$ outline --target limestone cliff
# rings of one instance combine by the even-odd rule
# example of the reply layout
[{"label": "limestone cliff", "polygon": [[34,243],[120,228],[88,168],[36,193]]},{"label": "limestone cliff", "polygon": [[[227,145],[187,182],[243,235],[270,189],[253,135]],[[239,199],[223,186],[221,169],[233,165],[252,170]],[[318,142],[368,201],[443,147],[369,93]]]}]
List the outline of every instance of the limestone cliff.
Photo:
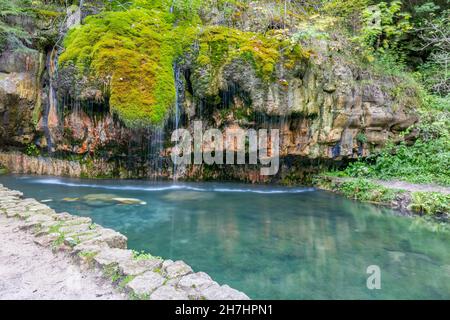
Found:
[{"label": "limestone cliff", "polygon": [[[170,134],[175,126],[192,129],[193,120],[202,120],[209,128],[280,128],[282,167],[276,179],[303,179],[321,166],[328,166],[369,154],[383,146],[390,139],[396,141],[406,138],[399,134],[417,121],[415,110],[419,102],[417,90],[403,78],[361,63],[362,59],[353,44],[335,29],[332,22],[319,26],[324,21],[286,19],[283,23],[263,13],[268,12],[254,4],[233,11],[248,18],[235,20],[214,9],[199,13],[203,26],[195,35],[195,40],[170,62],[171,72],[162,83],[170,83],[166,90],[174,92],[175,100],[163,100],[170,103],[160,122],[137,126],[129,125],[121,109],[111,104],[121,100],[110,101],[115,89],[110,87],[114,70],[94,76],[80,70],[74,63],[58,64],[58,56],[66,51],[62,44],[67,31],[87,16],[102,11],[100,6],[64,9],[59,13],[66,18],[59,20],[58,28],[50,27],[39,20],[13,21],[32,33],[47,28],[55,28],[58,37],[45,46],[29,43],[27,50],[19,52],[8,46],[0,51],[0,142],[3,150],[14,149],[27,150],[30,155],[40,154],[85,162],[92,166],[96,163],[108,163],[108,171],[103,176],[137,177],[171,176],[173,169],[169,159]],[[254,181],[267,180],[258,175],[256,168],[250,166],[225,170],[219,166],[193,166],[178,174],[187,178],[224,178]],[[71,175],[90,175],[87,171],[71,169]],[[55,173],[41,168],[22,171],[41,173]],[[262,28],[268,31],[264,34],[255,33]],[[83,28],[90,23],[83,20]],[[126,85],[127,78],[119,78]],[[158,42],[158,46],[163,47],[165,42]],[[94,176],[102,176],[97,170]]]}]

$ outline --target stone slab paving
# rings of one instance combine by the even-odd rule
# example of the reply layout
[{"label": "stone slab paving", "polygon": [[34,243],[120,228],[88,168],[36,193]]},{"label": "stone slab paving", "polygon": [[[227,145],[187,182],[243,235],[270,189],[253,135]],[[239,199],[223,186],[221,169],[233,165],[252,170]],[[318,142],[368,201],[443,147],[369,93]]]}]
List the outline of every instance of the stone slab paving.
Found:
[{"label": "stone slab paving", "polygon": [[136,299],[169,300],[248,300],[249,296],[226,285],[220,285],[203,272],[194,272],[192,268],[182,261],[165,260],[148,254],[140,255],[127,248],[127,238],[120,233],[93,223],[90,218],[74,216],[68,213],[57,213],[49,207],[34,199],[24,198],[21,192],[8,189],[0,185],[0,214],[10,219],[14,219],[20,222],[18,228],[33,235],[33,242],[41,246],[50,248],[57,253],[62,253],[72,258],[73,263],[82,269],[98,271],[112,284],[130,297]]}]

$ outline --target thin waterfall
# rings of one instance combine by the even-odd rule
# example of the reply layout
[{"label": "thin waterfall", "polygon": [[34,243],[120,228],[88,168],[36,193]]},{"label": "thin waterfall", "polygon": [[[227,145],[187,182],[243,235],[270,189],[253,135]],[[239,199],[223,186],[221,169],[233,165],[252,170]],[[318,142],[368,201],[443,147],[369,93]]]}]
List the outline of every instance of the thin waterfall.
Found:
[{"label": "thin waterfall", "polygon": [[[53,137],[56,136],[56,131],[59,130],[60,125],[63,121],[65,103],[58,104],[58,98],[56,90],[56,84],[58,73],[58,67],[59,49],[61,49],[60,43],[65,33],[66,24],[68,16],[65,16],[63,22],[62,20],[59,26],[59,37],[52,49],[47,55],[46,68],[48,75],[48,89],[47,100],[44,106],[42,121],[42,126],[47,142],[47,149],[49,154],[51,154],[55,151]],[[80,9],[83,5],[83,0],[80,0]]]},{"label": "thin waterfall", "polygon": [[48,71],[49,80],[48,81],[48,95],[47,100],[44,106],[42,121],[42,125],[47,142],[47,147],[49,154],[53,153],[54,151],[52,132],[54,130],[58,127],[60,120],[58,117],[58,102],[57,95],[55,87],[55,83],[57,75],[58,50],[54,47],[48,55],[46,63],[46,67]]},{"label": "thin waterfall", "polygon": [[[177,130],[179,127],[180,118],[181,114],[181,105],[184,98],[184,83],[182,78],[181,69],[175,61],[174,67],[175,93],[176,94],[175,109],[173,119],[174,130]],[[178,178],[178,165],[175,158],[173,165],[173,179],[175,182]]]},{"label": "thin waterfall", "polygon": [[160,125],[162,126],[147,127],[148,145],[148,165],[149,177],[154,180],[158,180],[162,176],[163,172],[163,165],[164,161],[163,157],[164,141],[164,126]]}]

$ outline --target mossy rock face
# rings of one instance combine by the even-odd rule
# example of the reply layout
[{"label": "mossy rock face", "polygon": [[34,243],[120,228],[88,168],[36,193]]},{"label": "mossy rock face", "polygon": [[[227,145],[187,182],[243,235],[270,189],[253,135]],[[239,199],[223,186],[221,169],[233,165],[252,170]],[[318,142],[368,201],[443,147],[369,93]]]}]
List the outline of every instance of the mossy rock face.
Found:
[{"label": "mossy rock face", "polygon": [[[154,142],[152,131],[170,131],[169,117],[177,100],[180,111],[180,126],[188,127],[195,120],[202,120],[222,129],[232,125],[256,128],[273,123],[284,131],[282,145],[283,155],[330,158],[365,156],[378,148],[389,138],[397,138],[399,132],[417,121],[409,112],[416,104],[414,87],[399,78],[376,73],[372,68],[357,63],[359,54],[339,31],[336,37],[328,23],[322,29],[312,17],[304,24],[301,18],[290,17],[296,28],[271,15],[281,2],[274,2],[273,6],[262,6],[258,1],[243,5],[237,1],[191,0],[192,8],[178,7],[183,1],[161,0],[134,0],[123,2],[125,7],[98,0],[84,6],[83,17],[89,14],[80,26],[73,28],[66,36],[55,83],[59,107],[64,110],[64,128],[52,140],[56,149],[77,158],[89,154],[94,159],[107,159],[106,170],[98,170],[88,159],[79,170],[84,177],[140,176],[147,174],[148,149],[142,141]],[[10,124],[0,129],[0,138],[8,144],[36,143],[44,149],[48,142],[32,132],[27,123],[33,121],[38,126],[47,102],[45,91],[37,89],[33,92],[25,86],[12,95],[0,93],[0,115],[7,115]],[[8,73],[26,73],[34,79],[46,79],[45,54],[35,50],[35,67],[33,72],[19,68],[23,63],[4,64]],[[2,75],[0,83],[11,83],[12,75]],[[24,92],[35,93],[28,101],[19,95]],[[123,159],[131,156],[136,160],[134,165],[128,165]],[[164,148],[170,147],[169,135],[165,134]],[[226,9],[228,13],[217,12],[216,7]],[[209,3],[199,10],[198,3]],[[52,43],[52,37],[46,34],[45,39]],[[50,44],[43,44],[48,52]],[[19,140],[14,132],[20,132]]]},{"label": "mossy rock face", "polygon": [[172,42],[172,29],[169,16],[161,12],[142,9],[131,9],[124,12],[106,12],[99,15],[88,17],[84,25],[71,31],[65,40],[66,49],[60,57],[60,64],[63,66],[71,62],[85,75],[101,78],[108,91],[110,107],[128,126],[133,127],[161,123],[170,107],[174,104],[175,98],[174,76],[172,66],[176,48]]},{"label": "mossy rock face", "polygon": [[[218,92],[220,75],[224,68],[235,60],[242,60],[253,70],[257,77],[265,82],[274,81],[273,76],[276,65],[280,60],[287,61],[286,66],[292,65],[292,61],[304,58],[307,54],[297,43],[293,44],[275,33],[264,34],[252,32],[246,32],[223,26],[207,26],[203,28],[197,28],[199,22],[195,15],[188,18],[176,12],[164,11],[165,7],[152,2],[143,5],[136,0],[133,5],[125,11],[106,11],[100,14],[86,18],[84,24],[70,31],[64,42],[65,50],[61,55],[59,61],[62,67],[60,73],[64,76],[64,69],[69,69],[72,74],[75,66],[78,82],[88,82],[101,89],[103,97],[109,99],[110,109],[129,127],[142,127],[161,124],[166,118],[175,102],[176,94],[174,79],[174,64],[176,60],[189,55],[194,56],[194,64],[200,75],[200,96],[215,96]],[[199,44],[197,49],[193,49],[195,43]]]},{"label": "mossy rock face", "polygon": [[211,26],[202,31],[199,36],[199,53],[196,62],[199,66],[206,65],[210,66],[213,72],[217,72],[221,67],[237,58],[240,58],[251,63],[260,77],[269,80],[274,70],[275,65],[281,55],[278,50],[280,42],[273,38],[266,37],[261,34],[250,32],[243,32],[236,29],[220,26]]},{"label": "mossy rock face", "polygon": [[[192,68],[194,69],[195,76],[193,80],[197,97],[213,97],[218,95],[220,90],[227,91],[228,82],[237,83],[244,87],[253,88],[262,84],[268,84],[276,81],[276,66],[293,59],[299,63],[309,56],[308,52],[302,49],[298,43],[293,44],[278,37],[276,33],[269,33],[265,35],[253,32],[246,32],[223,26],[210,26],[203,29],[198,36],[198,49],[195,53],[195,57]],[[287,70],[293,67],[290,61]],[[244,75],[246,80],[240,81]]]}]

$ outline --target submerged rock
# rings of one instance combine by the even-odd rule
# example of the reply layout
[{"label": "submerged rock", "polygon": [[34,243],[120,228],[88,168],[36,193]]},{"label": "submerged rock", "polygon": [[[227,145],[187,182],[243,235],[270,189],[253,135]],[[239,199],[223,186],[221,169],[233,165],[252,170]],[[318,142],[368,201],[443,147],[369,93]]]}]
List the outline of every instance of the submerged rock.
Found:
[{"label": "submerged rock", "polygon": [[404,258],[406,256],[404,252],[396,251],[388,251],[388,255],[391,261],[394,262],[401,262]]},{"label": "submerged rock", "polygon": [[111,199],[118,202],[121,204],[138,204],[143,205],[147,204],[146,202],[139,199],[133,198],[124,198],[119,197]]},{"label": "submerged rock", "polygon": [[80,199],[76,198],[65,198],[65,201],[76,201],[78,200],[91,206],[101,206],[117,204],[130,205],[138,204],[140,205],[144,205],[147,203],[139,199],[133,198],[127,198],[121,197],[115,194],[100,193],[96,194],[89,194],[82,197]]},{"label": "submerged rock", "polygon": [[214,194],[212,193],[205,192],[189,191],[175,191],[168,193],[162,197],[166,200],[173,201],[191,201],[204,200],[208,200],[214,198]]},{"label": "submerged rock", "polygon": [[70,202],[74,202],[79,200],[79,198],[77,197],[72,197],[74,198],[68,197],[64,198],[63,197],[62,201]]},{"label": "submerged rock", "polygon": [[82,197],[81,199],[85,201],[105,201],[103,202],[114,201],[111,199],[118,197],[118,195],[114,194],[101,193],[97,193],[95,194],[89,194]]}]

